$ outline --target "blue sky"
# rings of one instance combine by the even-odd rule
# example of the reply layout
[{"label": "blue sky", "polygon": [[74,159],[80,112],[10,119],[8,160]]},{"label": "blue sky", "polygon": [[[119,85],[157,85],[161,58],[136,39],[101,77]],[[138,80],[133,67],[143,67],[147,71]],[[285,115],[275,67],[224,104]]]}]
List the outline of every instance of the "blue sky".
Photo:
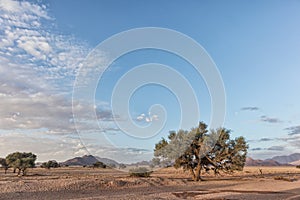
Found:
[{"label": "blue sky", "polygon": [[[180,127],[180,100],[167,88],[154,84],[144,86],[135,91],[129,102],[129,112],[135,124],[145,127],[159,122],[161,116],[149,112],[150,107],[155,104],[163,105],[167,114],[167,120],[161,132],[154,137],[146,139],[133,138],[121,132],[112,120],[111,103],[113,89],[122,76],[139,65],[150,63],[161,63],[173,68],[189,81],[197,97],[200,110],[199,119],[190,119],[209,123],[211,112],[210,95],[202,77],[198,75],[190,64],[178,56],[164,51],[147,49],[131,52],[117,59],[104,73],[95,92],[96,105],[84,104],[75,101],[72,108],[72,92],[77,73],[89,52],[100,43],[113,35],[133,28],[152,27],[160,27],[176,30],[192,38],[203,46],[218,67],[224,83],[226,94],[226,118],[223,126],[232,130],[233,137],[243,135],[248,141],[250,146],[249,155],[255,158],[268,158],[273,156],[300,152],[300,96],[298,88],[300,84],[300,1],[294,1],[174,1],[98,1],[94,0],[34,1],[22,1],[0,0],[0,48],[0,97],[1,101],[0,122],[0,156],[4,156],[12,151],[33,151],[39,155],[39,160],[55,159],[62,160],[89,152],[103,157],[107,156],[123,162],[147,159],[152,152],[154,143],[171,130],[189,127]],[[82,132],[78,137],[74,125],[73,112],[82,113],[96,108],[99,124],[104,130],[99,130],[98,124],[91,123],[89,116],[77,116],[81,119],[77,126]],[[115,156],[120,152],[127,152],[125,156]],[[115,116],[123,120],[123,116]],[[101,61],[105,62],[105,56]]]}]

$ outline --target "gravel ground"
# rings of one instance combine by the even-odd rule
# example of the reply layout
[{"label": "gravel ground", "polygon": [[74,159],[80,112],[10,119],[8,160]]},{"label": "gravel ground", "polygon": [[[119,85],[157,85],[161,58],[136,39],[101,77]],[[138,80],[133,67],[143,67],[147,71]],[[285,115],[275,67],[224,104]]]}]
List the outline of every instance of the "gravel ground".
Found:
[{"label": "gravel ground", "polygon": [[277,168],[264,168],[264,175],[259,175],[256,168],[247,168],[244,172],[229,176],[217,177],[206,175],[204,177],[206,181],[198,182],[194,182],[190,180],[189,176],[181,171],[172,169],[164,169],[156,172],[149,178],[135,178],[129,177],[126,173],[113,170],[99,170],[76,168],[67,168],[50,170],[40,169],[34,169],[25,177],[17,177],[11,173],[4,175],[1,171],[0,176],[0,199],[30,199],[34,200],[41,199],[211,199],[218,200],[249,199],[275,200],[284,199],[293,200],[300,199],[300,170]]}]

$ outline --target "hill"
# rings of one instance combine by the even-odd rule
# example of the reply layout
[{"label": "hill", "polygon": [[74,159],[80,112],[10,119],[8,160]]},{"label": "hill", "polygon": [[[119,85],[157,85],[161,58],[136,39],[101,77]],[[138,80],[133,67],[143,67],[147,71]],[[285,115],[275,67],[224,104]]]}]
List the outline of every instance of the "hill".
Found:
[{"label": "hill", "polygon": [[95,158],[99,161],[107,165],[119,165],[119,163],[114,160],[107,158],[103,158],[96,156]]},{"label": "hill", "polygon": [[75,166],[85,166],[92,165],[97,162],[99,161],[107,165],[111,165],[112,164],[117,165],[119,164],[115,161],[111,159],[105,158],[96,157],[92,155],[85,155],[81,157],[77,157],[73,158],[61,163],[62,165]]},{"label": "hill", "polygon": [[282,164],[276,161],[271,159],[263,160],[256,160],[249,157],[246,160],[246,164],[244,165],[249,166],[282,166],[286,164]]},{"label": "hill", "polygon": [[299,165],[300,163],[300,153],[293,153],[295,154],[280,156],[276,156],[270,159],[266,159],[264,160],[256,159],[258,160],[248,157],[246,160],[246,166],[284,166],[295,165]]},{"label": "hill", "polygon": [[98,161],[94,156],[90,155],[84,155],[86,156],[78,157],[73,158],[61,163],[61,165],[76,166],[92,165]]},{"label": "hill", "polygon": [[300,165],[300,160],[297,160],[299,161],[295,161],[288,164],[294,165],[298,165],[296,166]]},{"label": "hill", "polygon": [[295,153],[290,155],[284,156],[276,156],[272,158],[271,159],[283,164],[290,163],[297,161],[299,161],[300,159],[300,153]]}]

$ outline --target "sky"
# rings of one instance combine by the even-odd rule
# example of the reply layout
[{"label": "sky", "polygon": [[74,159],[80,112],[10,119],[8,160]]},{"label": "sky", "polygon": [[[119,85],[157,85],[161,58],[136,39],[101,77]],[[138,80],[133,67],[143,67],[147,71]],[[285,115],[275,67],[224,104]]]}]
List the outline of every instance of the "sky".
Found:
[{"label": "sky", "polygon": [[[152,159],[154,144],[167,135],[170,130],[189,129],[196,126],[200,120],[210,124],[213,110],[212,95],[205,78],[199,74],[192,64],[180,56],[168,51],[147,48],[131,51],[118,57],[110,63],[112,52],[101,51],[95,60],[92,56],[103,42],[115,35],[133,29],[149,27],[158,27],[184,34],[200,45],[214,62],[223,83],[226,97],[224,126],[232,131],[232,137],[244,136],[249,144],[249,156],[260,159],[300,152],[300,78],[300,2],[295,0],[283,1],[187,1],[146,1],[130,0],[126,1],[106,0],[49,1],[45,0],[29,1],[0,0],[0,157],[4,157],[9,153],[16,151],[28,151],[36,153],[39,161],[54,159],[61,161],[77,156],[88,154],[111,158],[119,162],[133,162]],[[134,126],[138,133],[126,132],[124,127]],[[138,83],[129,95],[126,91],[134,82]],[[118,105],[126,107],[126,112],[121,113],[116,110]],[[121,49],[128,44],[124,41],[119,43]],[[93,86],[85,85],[86,82],[96,81]],[[180,41],[173,41],[174,46],[180,47]],[[118,94],[118,87],[124,93]],[[161,85],[158,80],[166,82]],[[140,82],[148,81],[146,85]]]}]

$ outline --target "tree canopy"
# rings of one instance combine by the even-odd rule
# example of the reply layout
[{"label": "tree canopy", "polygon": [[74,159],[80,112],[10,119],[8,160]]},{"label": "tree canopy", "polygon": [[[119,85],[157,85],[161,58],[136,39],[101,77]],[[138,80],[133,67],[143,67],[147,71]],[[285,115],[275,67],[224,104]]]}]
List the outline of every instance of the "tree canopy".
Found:
[{"label": "tree canopy", "polygon": [[42,163],[41,167],[44,168],[48,169],[52,168],[56,168],[60,167],[60,164],[55,160],[49,160],[49,161]]},{"label": "tree canopy", "polygon": [[11,167],[14,169],[14,173],[18,168],[18,176],[22,172],[23,175],[26,175],[26,172],[27,168],[31,168],[35,167],[35,162],[37,158],[38,157],[34,154],[30,152],[31,153],[22,152],[24,153],[18,152],[17,152],[9,154],[6,158],[6,161],[9,167]]},{"label": "tree canopy", "polygon": [[171,162],[176,169],[181,167],[185,170],[190,172],[194,180],[197,181],[201,180],[201,171],[205,169],[206,171],[213,170],[216,175],[221,171],[228,173],[232,172],[235,170],[242,170],[245,164],[248,146],[244,138],[240,137],[234,139],[230,139],[230,133],[231,131],[224,128],[220,128],[216,130],[208,130],[206,123],[200,122],[198,127],[194,128],[189,131],[180,130],[176,132],[171,131],[167,139],[164,138],[155,145],[154,154],[155,157],[160,159],[161,162],[169,165]]},{"label": "tree canopy", "polygon": [[98,161],[93,164],[93,168],[106,168],[107,166],[102,162]]}]

